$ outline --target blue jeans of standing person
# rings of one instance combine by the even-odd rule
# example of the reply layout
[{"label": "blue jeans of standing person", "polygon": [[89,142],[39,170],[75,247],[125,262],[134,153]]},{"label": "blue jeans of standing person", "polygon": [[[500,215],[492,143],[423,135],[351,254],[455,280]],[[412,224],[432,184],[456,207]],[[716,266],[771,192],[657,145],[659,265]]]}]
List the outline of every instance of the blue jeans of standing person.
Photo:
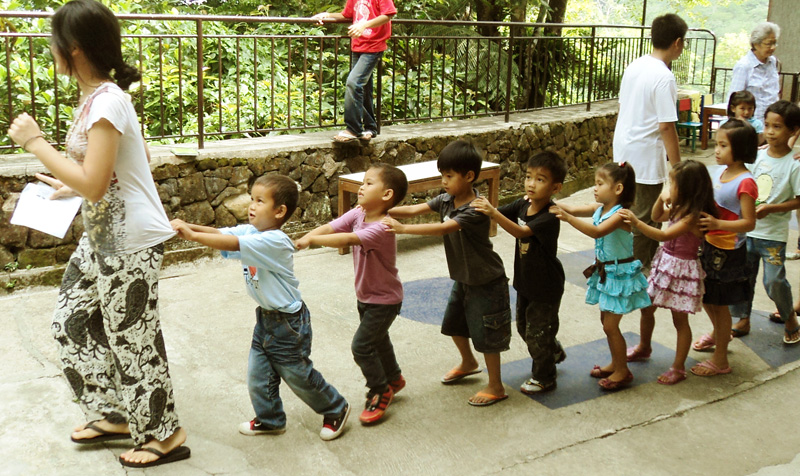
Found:
[{"label": "blue jeans of standing person", "polygon": [[296,395],[316,412],[324,416],[336,417],[345,409],[347,402],[334,387],[327,383],[320,373],[314,369],[309,357],[311,349],[312,335],[309,312],[304,303],[301,310],[292,314],[266,310],[260,307],[256,309],[257,321],[254,330],[248,365],[248,389],[257,420],[268,428],[285,428],[286,418],[279,393],[280,380],[283,379]]},{"label": "blue jeans of standing person", "polygon": [[[784,320],[793,314],[793,302],[791,288],[789,283],[785,276],[785,258],[786,242],[781,242],[748,237],[746,241],[747,251],[747,264],[750,275],[749,279],[751,291],[755,289],[760,260],[764,264],[763,285],[769,297],[775,304],[781,316]],[[749,300],[729,307],[733,317],[744,318],[749,318],[752,310],[753,294]]]},{"label": "blue jeans of standing person", "polygon": [[346,84],[344,120],[348,130],[358,136],[367,131],[371,132],[373,136],[377,135],[377,123],[373,106],[373,81],[372,74],[384,52],[368,53],[351,52],[351,62],[352,68],[348,76]]},{"label": "blue jeans of standing person", "polygon": [[402,303],[388,305],[363,303],[358,301],[357,306],[360,319],[360,323],[352,341],[351,348],[355,361],[360,368],[366,380],[366,385],[372,393],[384,393],[389,382],[397,379],[401,374],[401,370],[397,362],[393,347],[388,331],[400,311]]}]

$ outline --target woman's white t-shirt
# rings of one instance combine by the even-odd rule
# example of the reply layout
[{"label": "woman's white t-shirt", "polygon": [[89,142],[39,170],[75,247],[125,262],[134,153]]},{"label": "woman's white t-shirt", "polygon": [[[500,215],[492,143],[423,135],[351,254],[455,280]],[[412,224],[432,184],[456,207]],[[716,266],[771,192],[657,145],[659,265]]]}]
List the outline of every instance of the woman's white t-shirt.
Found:
[{"label": "woman's white t-shirt", "polygon": [[113,83],[102,83],[84,102],[76,111],[73,123],[68,134],[66,148],[67,156],[82,165],[87,149],[88,132],[95,123],[105,118],[121,133],[114,170],[109,188],[101,200],[95,203],[83,199],[82,214],[86,232],[93,250],[105,254],[129,254],[154,246],[165,241],[174,235],[153,181],[137,117],[129,96]]}]

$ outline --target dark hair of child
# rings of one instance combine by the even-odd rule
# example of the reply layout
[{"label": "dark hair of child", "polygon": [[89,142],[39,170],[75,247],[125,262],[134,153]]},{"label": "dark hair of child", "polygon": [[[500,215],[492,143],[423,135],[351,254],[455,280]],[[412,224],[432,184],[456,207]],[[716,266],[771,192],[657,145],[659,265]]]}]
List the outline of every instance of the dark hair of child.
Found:
[{"label": "dark hair of child", "polygon": [[380,178],[385,188],[393,191],[393,202],[387,206],[387,210],[403,201],[406,195],[408,187],[407,177],[400,169],[392,165],[384,163],[375,163],[368,168],[373,169],[378,169]]},{"label": "dark hair of child", "polygon": [[734,118],[735,114],[733,113],[733,109],[737,106],[741,104],[748,104],[755,108],[756,106],[756,100],[754,95],[750,91],[744,90],[735,92],[730,96],[727,110],[727,114],[729,118]]},{"label": "dark hair of child", "polygon": [[655,18],[652,23],[651,28],[651,40],[654,48],[663,50],[667,49],[678,39],[685,38],[688,28],[686,22],[678,15],[670,13]]},{"label": "dark hair of child", "polygon": [[729,142],[734,160],[746,163],[754,163],[755,161],[758,149],[758,135],[753,127],[743,121],[734,118],[729,120],[720,126],[719,131],[725,131]]},{"label": "dark hair of child", "polygon": [[554,183],[563,183],[567,174],[567,168],[566,163],[562,157],[553,151],[545,151],[534,155],[530,158],[527,164],[527,169],[536,168],[544,168],[549,172]]},{"label": "dark hair of child", "polygon": [[715,202],[712,182],[706,166],[696,160],[685,160],[678,163],[670,172],[671,180],[677,188],[677,197],[673,200],[669,214],[670,219],[677,220],[691,215],[699,219],[701,212],[705,212],[712,216],[716,216],[717,210]]},{"label": "dark hair of child", "polygon": [[290,178],[279,174],[269,174],[258,177],[253,184],[253,188],[258,185],[264,187],[270,191],[275,208],[285,205],[287,210],[280,225],[284,224],[290,219],[297,207],[299,199],[299,195],[297,183]]},{"label": "dark hair of child", "polygon": [[611,180],[614,184],[621,183],[623,186],[623,190],[619,198],[619,202],[623,208],[629,208],[633,205],[635,198],[635,190],[636,186],[635,177],[635,173],[632,166],[625,162],[619,164],[612,162],[605,164],[597,169],[597,173],[603,174]]},{"label": "dark hair of child", "polygon": [[483,157],[479,149],[472,143],[463,139],[459,139],[448,144],[440,153],[437,162],[437,167],[440,172],[452,171],[460,174],[465,177],[471,170],[474,174],[473,181],[477,179],[480,173]]},{"label": "dark hair of child", "polygon": [[125,63],[122,57],[120,29],[117,18],[104,4],[94,0],[73,0],[60,7],[53,16],[51,24],[52,32],[50,41],[60,60],[64,62],[68,73],[72,74],[76,70],[71,52],[77,46],[84,54],[97,75],[110,80],[114,70],[114,80],[121,89],[127,90],[131,83],[141,80],[141,75],[137,69]]},{"label": "dark hair of child", "polygon": [[768,106],[765,115],[771,112],[780,115],[783,119],[785,126],[792,130],[794,130],[800,127],[800,107],[787,100],[780,100]]}]

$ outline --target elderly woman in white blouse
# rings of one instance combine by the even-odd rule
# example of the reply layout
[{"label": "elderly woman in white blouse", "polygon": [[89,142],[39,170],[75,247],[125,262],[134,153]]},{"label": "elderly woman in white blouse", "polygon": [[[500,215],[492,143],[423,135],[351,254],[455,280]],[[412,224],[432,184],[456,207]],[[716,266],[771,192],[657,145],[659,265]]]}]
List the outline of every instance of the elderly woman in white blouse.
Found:
[{"label": "elderly woman in white blouse", "polygon": [[780,33],[779,25],[769,22],[763,22],[755,27],[750,36],[751,50],[738,61],[734,67],[727,98],[734,92],[745,90],[749,91],[756,97],[756,108],[754,118],[763,121],[766,108],[779,99],[780,86],[779,81],[778,62],[774,55]]}]

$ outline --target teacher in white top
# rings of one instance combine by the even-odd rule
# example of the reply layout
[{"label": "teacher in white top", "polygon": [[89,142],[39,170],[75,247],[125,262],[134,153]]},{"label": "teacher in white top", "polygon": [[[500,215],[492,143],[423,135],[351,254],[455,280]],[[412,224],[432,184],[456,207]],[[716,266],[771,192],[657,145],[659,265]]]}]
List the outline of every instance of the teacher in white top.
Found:
[{"label": "teacher in white top", "polygon": [[751,50],[740,59],[733,68],[731,82],[726,98],[735,92],[745,90],[749,91],[756,97],[756,109],[753,117],[763,122],[766,109],[773,103],[779,100],[780,84],[779,80],[778,61],[774,55],[780,33],[779,25],[769,22],[762,22],[754,28],[750,36]]}]

